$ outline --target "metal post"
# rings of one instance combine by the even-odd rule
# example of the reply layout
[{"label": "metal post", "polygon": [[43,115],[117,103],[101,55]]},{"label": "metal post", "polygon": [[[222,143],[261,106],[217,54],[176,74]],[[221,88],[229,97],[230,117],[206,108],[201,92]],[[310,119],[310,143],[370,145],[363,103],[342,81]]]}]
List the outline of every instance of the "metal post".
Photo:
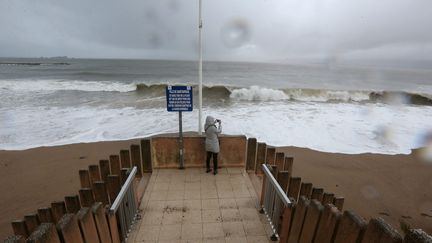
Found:
[{"label": "metal post", "polygon": [[202,9],[202,0],[199,0],[199,16],[198,20],[199,34],[199,60],[199,106],[199,114],[198,131],[199,135],[202,135],[202,39],[201,35],[202,29],[202,13],[201,15]]},{"label": "metal post", "polygon": [[183,148],[183,139],[182,122],[182,113],[183,112],[179,111],[179,147],[180,161],[180,165],[179,169],[184,169],[184,165]]}]

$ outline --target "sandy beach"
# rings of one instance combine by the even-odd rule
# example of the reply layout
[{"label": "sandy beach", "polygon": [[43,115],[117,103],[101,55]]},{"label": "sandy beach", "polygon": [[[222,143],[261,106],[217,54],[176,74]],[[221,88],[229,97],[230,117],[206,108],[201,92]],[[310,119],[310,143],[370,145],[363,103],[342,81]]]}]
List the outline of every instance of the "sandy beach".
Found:
[{"label": "sandy beach", "polygon": [[[294,176],[300,176],[304,182],[311,182],[317,187],[322,187],[328,192],[332,192],[339,196],[345,197],[345,209],[353,209],[365,218],[380,216],[399,229],[399,220],[403,219],[413,227],[422,228],[431,235],[432,231],[432,163],[421,162],[416,151],[410,155],[382,155],[370,154],[350,155],[318,152],[308,149],[288,147],[277,149],[294,157]],[[78,170],[116,153],[121,149],[126,149],[138,140],[90,143],[38,148],[20,151],[0,151],[0,192],[1,196],[0,205],[0,240],[13,233],[10,224],[12,220],[21,218],[26,214],[34,212],[38,207],[48,206],[52,201],[61,200],[67,195],[76,194],[79,188]]]}]

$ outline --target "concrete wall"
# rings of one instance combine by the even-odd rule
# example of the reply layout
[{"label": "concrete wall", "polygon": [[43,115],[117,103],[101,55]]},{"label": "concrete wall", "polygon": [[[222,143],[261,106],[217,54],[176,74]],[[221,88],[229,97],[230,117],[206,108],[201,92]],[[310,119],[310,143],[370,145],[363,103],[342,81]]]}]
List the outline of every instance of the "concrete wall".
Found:
[{"label": "concrete wall", "polygon": [[[151,137],[151,146],[152,162],[153,168],[177,168],[179,165],[179,154],[178,137],[170,135]],[[226,167],[245,166],[246,154],[246,136],[230,136],[222,135],[220,138],[220,152],[218,156],[219,166]],[[196,135],[186,135],[184,138],[184,167],[204,167],[205,165],[206,154],[205,147],[205,137]]]}]

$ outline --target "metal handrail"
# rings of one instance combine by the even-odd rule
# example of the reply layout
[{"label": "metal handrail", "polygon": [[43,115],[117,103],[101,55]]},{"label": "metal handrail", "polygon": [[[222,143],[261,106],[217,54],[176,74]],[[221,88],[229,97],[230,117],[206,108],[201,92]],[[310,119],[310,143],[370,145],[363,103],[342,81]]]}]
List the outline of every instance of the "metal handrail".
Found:
[{"label": "metal handrail", "polygon": [[266,164],[262,164],[262,168],[265,174],[267,179],[269,179],[271,184],[272,184],[285,206],[287,206],[292,203],[286,194],[280,186],[269,169]]},{"label": "metal handrail", "polygon": [[265,214],[271,226],[273,233],[271,240],[275,241],[278,239],[281,228],[281,217],[285,208],[291,206],[291,202],[279,184],[276,180],[271,172],[272,168],[265,164],[262,164],[262,169],[264,173],[265,177],[263,179],[263,204],[260,212]]},{"label": "metal handrail", "polygon": [[132,226],[135,221],[137,217],[137,205],[135,197],[135,194],[133,186],[133,181],[137,172],[137,168],[138,167],[134,166],[128,175],[128,177],[122,187],[116,198],[109,209],[109,214],[116,215],[118,223],[119,223],[121,242],[126,242],[127,238]]},{"label": "metal handrail", "polygon": [[125,196],[127,190],[131,184],[137,172],[137,168],[138,167],[134,166],[127,179],[122,187],[115,200],[112,204],[109,210],[115,213],[118,209],[120,205],[121,202]]}]

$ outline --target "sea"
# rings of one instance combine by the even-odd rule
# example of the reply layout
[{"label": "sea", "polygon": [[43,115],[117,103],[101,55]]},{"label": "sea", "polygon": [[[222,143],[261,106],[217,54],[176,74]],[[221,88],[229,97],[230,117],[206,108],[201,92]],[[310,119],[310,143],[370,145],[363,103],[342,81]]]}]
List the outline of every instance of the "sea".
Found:
[{"label": "sea", "polygon": [[[412,149],[426,146],[432,142],[432,68],[401,68],[317,63],[309,64],[244,63],[238,62],[203,62],[203,120],[210,115],[222,120],[223,133],[232,135],[243,134],[275,146],[297,146],[321,151],[353,154],[364,153],[397,154],[410,154]],[[51,146],[76,143],[133,139],[164,133],[176,133],[179,129],[178,112],[167,112],[165,90],[167,85],[191,85],[194,93],[194,108],[192,112],[183,112],[183,131],[198,131],[198,63],[194,61],[138,60],[53,58],[18,59],[14,58],[0,58],[0,150],[21,150],[43,146]]]}]

